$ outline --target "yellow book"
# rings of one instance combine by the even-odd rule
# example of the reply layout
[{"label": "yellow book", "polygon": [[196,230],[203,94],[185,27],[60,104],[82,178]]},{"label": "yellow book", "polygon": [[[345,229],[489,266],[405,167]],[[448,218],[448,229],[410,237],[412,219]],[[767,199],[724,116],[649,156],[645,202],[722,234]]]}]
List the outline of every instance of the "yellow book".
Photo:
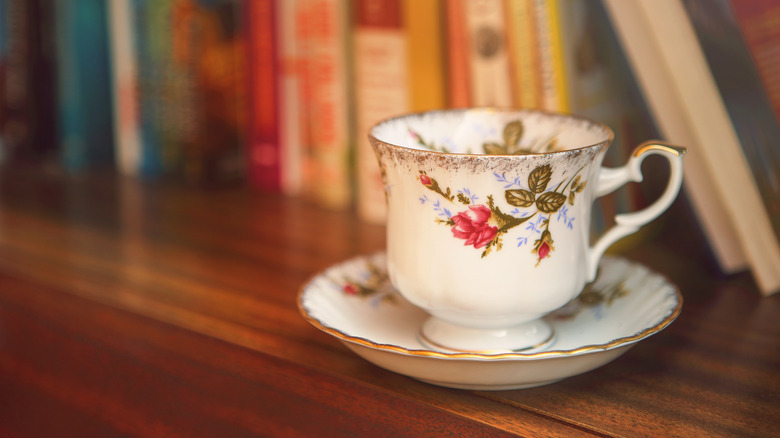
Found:
[{"label": "yellow book", "polygon": [[541,108],[541,94],[539,70],[539,55],[536,26],[536,21],[534,15],[534,0],[505,0],[507,28],[507,38],[514,94],[514,100],[517,105],[524,108]]},{"label": "yellow book", "polygon": [[570,112],[569,95],[565,74],[566,70],[562,35],[561,37],[562,28],[558,0],[535,0],[535,11],[539,50],[539,65],[541,76],[542,108],[549,111]]},{"label": "yellow book", "polygon": [[411,111],[421,111],[442,108],[446,105],[443,35],[443,9],[441,0],[403,0],[402,10],[406,38],[409,91],[409,101]]}]

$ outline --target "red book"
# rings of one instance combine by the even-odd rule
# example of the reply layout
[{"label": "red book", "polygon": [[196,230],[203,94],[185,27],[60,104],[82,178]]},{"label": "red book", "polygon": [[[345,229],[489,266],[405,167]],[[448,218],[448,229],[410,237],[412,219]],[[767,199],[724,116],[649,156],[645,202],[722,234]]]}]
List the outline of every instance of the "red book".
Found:
[{"label": "red book", "polygon": [[280,191],[282,186],[281,181],[281,171],[279,87],[277,71],[278,66],[276,24],[276,5],[274,0],[253,0],[246,3],[247,60],[249,100],[247,150],[248,155],[247,168],[248,178],[250,186],[265,190]]}]

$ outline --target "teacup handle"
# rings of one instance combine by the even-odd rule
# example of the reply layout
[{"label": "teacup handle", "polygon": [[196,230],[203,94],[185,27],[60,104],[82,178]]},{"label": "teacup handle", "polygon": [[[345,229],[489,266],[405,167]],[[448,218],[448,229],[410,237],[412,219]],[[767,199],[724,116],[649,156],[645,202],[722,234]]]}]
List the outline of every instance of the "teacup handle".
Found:
[{"label": "teacup handle", "polygon": [[677,196],[682,182],[683,164],[682,160],[688,149],[657,141],[651,141],[640,144],[634,151],[624,167],[614,168],[601,168],[599,175],[596,196],[600,197],[609,194],[621,186],[629,182],[640,182],[644,179],[641,170],[641,164],[646,157],[656,154],[665,157],[670,163],[670,175],[668,184],[664,192],[653,204],[639,211],[615,215],[616,224],[604,233],[590,250],[588,264],[588,281],[595,279],[599,262],[607,248],[620,239],[639,230],[644,225],[655,219],[668,209]]}]

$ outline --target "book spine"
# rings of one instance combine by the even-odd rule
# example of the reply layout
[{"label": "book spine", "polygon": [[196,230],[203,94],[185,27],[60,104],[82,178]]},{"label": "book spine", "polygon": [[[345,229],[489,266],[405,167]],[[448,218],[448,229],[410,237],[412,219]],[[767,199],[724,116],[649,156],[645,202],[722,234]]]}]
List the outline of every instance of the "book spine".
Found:
[{"label": "book spine", "polygon": [[549,111],[570,112],[568,91],[564,74],[565,70],[563,50],[562,46],[560,17],[557,0],[534,0],[537,35],[537,39],[539,47],[539,63],[542,99],[541,108]]},{"label": "book spine", "polygon": [[131,0],[111,0],[108,4],[109,23],[110,55],[112,63],[112,93],[115,155],[116,165],[121,172],[128,175],[132,175],[137,173],[140,160],[141,146],[138,104],[137,97],[137,74],[135,41]]},{"label": "book spine", "polygon": [[447,102],[448,107],[461,108],[471,106],[471,98],[469,68],[469,40],[466,28],[466,21],[463,0],[446,0],[444,7],[446,40],[445,44],[447,72],[446,76]]},{"label": "book spine", "polygon": [[312,104],[313,99],[312,60],[312,53],[315,42],[313,28],[313,23],[316,19],[314,5],[314,0],[297,0],[294,19],[295,23],[296,48],[299,56],[299,67],[298,88],[300,107],[300,111],[297,118],[300,129],[300,152],[301,194],[307,198],[313,197],[313,191],[318,183],[319,178],[318,164],[312,140]]},{"label": "book spine", "polygon": [[513,105],[513,94],[510,76],[510,68],[507,44],[505,16],[502,0],[484,0],[478,1],[465,2],[466,26],[469,37],[470,48],[469,63],[473,104],[477,106],[494,106],[507,107]]},{"label": "book spine", "polygon": [[277,79],[277,55],[275,2],[271,0],[258,0],[246,3],[249,95],[248,150],[248,175],[250,186],[264,190],[281,191],[281,158],[279,138],[279,93]]},{"label": "book spine", "polygon": [[329,208],[338,209],[348,208],[351,204],[351,188],[349,159],[351,150],[352,128],[350,122],[351,106],[349,98],[350,67],[348,63],[349,14],[348,3],[338,0],[314,0],[311,11],[315,19],[311,22],[312,40],[309,53],[309,77],[312,96],[310,104],[311,139],[314,155],[317,180],[309,192],[317,202]]},{"label": "book spine", "polygon": [[403,18],[408,50],[407,59],[411,111],[416,112],[443,108],[446,104],[443,34],[443,7],[440,0],[421,1],[417,0],[404,0],[402,6],[404,14]]},{"label": "book spine", "polygon": [[383,183],[379,167],[367,138],[370,128],[379,120],[408,111],[410,107],[408,96],[408,77],[406,42],[402,20],[403,15],[400,2],[392,0],[357,0],[355,4],[354,55],[356,113],[357,163],[357,204],[359,216],[365,220],[380,223],[386,221],[386,205]]},{"label": "book spine", "polygon": [[279,67],[280,146],[281,150],[281,184],[283,193],[290,195],[297,195],[301,193],[303,183],[302,166],[303,130],[301,113],[306,108],[301,96],[302,66],[302,53],[297,33],[297,19],[303,0],[286,0],[279,3],[277,8]]},{"label": "book spine", "polygon": [[514,100],[518,106],[525,108],[539,108],[541,104],[539,68],[539,48],[537,39],[536,22],[534,15],[533,0],[506,0],[507,35],[513,85],[515,96]]},{"label": "book spine", "polygon": [[57,117],[55,79],[56,58],[53,7],[41,4],[39,0],[23,1],[6,1],[1,29],[4,34],[4,78],[0,86],[0,158],[12,159],[17,158],[37,160],[46,159],[56,151],[55,125]]},{"label": "book spine", "polygon": [[78,171],[94,165],[110,163],[113,159],[112,140],[112,128],[108,60],[106,14],[105,3],[100,0],[76,0],[56,3],[57,55],[59,102],[59,140],[64,168],[69,171]]},{"label": "book spine", "polygon": [[[132,6],[133,10],[132,16],[134,31],[136,51],[137,81],[137,102],[139,113],[139,119],[141,143],[140,159],[138,169],[140,176],[147,178],[155,178],[161,176],[163,172],[161,152],[161,142],[154,123],[156,114],[159,110],[160,91],[158,85],[159,66],[155,64],[155,60],[152,54],[151,28],[154,21],[150,3],[143,0],[133,0]],[[163,5],[167,2],[160,1],[159,5]]]},{"label": "book spine", "polygon": [[780,124],[780,3],[775,0],[758,0],[746,1],[728,0],[738,23],[745,41],[770,101],[776,118]]}]

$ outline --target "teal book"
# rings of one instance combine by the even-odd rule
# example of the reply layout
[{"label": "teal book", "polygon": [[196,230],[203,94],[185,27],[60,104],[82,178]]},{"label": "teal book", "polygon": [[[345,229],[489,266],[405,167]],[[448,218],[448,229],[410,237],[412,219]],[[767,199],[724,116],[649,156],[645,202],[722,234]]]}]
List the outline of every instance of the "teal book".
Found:
[{"label": "teal book", "polygon": [[100,166],[110,166],[113,162],[112,113],[108,51],[106,4],[103,0],[61,0],[54,3],[56,42],[58,144],[64,167],[73,172]]}]

